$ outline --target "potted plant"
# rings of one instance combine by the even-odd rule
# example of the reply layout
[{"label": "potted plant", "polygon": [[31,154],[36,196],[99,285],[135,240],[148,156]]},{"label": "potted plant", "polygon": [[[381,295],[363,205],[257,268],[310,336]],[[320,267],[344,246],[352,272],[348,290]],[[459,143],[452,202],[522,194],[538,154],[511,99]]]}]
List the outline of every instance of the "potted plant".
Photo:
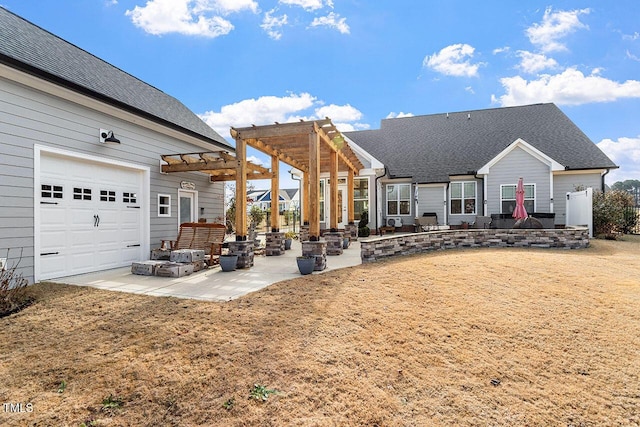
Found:
[{"label": "potted plant", "polygon": [[291,248],[292,240],[297,237],[296,233],[292,231],[289,231],[285,233],[285,250],[290,250]]},{"label": "potted plant", "polygon": [[314,271],[315,265],[315,256],[299,256],[296,258],[299,271],[302,275],[306,275],[310,274]]},{"label": "potted plant", "polygon": [[348,249],[350,242],[350,238],[349,236],[345,236],[344,238],[343,236],[343,249]]},{"label": "potted plant", "polygon": [[238,259],[238,255],[236,254],[224,254],[226,255],[221,255],[219,259],[220,260],[220,264],[221,270],[225,272],[237,270],[236,269]]}]

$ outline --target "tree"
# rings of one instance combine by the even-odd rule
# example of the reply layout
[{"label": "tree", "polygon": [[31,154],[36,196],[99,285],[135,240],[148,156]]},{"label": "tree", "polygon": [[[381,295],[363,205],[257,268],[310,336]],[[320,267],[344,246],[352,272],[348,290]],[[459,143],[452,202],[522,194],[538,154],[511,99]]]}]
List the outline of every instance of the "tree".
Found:
[{"label": "tree", "polygon": [[624,191],[630,194],[634,197],[634,201],[636,205],[640,205],[640,180],[626,180],[624,181],[619,181],[614,183],[611,187],[612,190],[617,190]]}]

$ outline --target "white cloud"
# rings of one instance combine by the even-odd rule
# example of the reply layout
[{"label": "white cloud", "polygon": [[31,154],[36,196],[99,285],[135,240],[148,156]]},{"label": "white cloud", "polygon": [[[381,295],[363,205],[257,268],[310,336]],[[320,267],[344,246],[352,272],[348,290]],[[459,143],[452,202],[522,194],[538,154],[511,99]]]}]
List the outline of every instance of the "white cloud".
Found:
[{"label": "white cloud", "polygon": [[386,119],[399,118],[409,117],[413,117],[414,115],[413,113],[409,113],[399,112],[401,113],[390,112],[386,117]]},{"label": "white cloud", "polygon": [[249,155],[251,156],[247,156],[246,160],[254,164],[262,166],[268,166],[264,160],[254,155]]},{"label": "white cloud", "polygon": [[[323,8],[325,6],[325,2],[322,0],[279,0],[279,3],[290,6],[300,6],[306,10],[311,11]],[[333,7],[333,2],[330,0],[326,2],[328,7]]]},{"label": "white cloud", "polygon": [[553,75],[543,74],[536,80],[528,81],[519,76],[503,78],[499,80],[505,89],[506,93],[498,98],[493,97],[493,100],[503,106],[508,106],[547,102],[553,102],[559,105],[577,105],[596,102],[609,102],[624,98],[640,98],[640,81],[634,80],[628,80],[623,83],[613,81],[600,76],[595,73],[587,76],[572,67],[559,74]]},{"label": "white cloud", "polygon": [[108,6],[114,6],[118,4],[118,1],[116,0],[105,0],[105,5]]},{"label": "white cloud", "polygon": [[306,120],[322,119],[326,117],[331,118],[336,127],[342,131],[360,130],[369,128],[368,124],[358,122],[362,117],[362,113],[351,105],[339,105],[333,104],[325,105],[308,93],[292,94],[284,97],[266,96],[255,99],[243,100],[233,104],[223,106],[219,112],[209,111],[199,116],[222,136],[228,136],[230,127],[245,127],[253,124],[258,125],[271,124],[275,122],[283,123]]},{"label": "white cloud", "polygon": [[494,55],[502,53],[509,52],[510,51],[510,47],[506,46],[505,47],[497,48],[492,51],[492,52]]},{"label": "white cloud", "polygon": [[628,50],[626,52],[627,57],[632,60],[640,62],[640,57],[637,56],[633,54]]},{"label": "white cloud", "polygon": [[350,28],[346,22],[346,18],[342,17],[341,19],[340,15],[333,12],[330,12],[327,16],[314,18],[314,19],[310,25],[310,27],[320,27],[322,26],[332,28],[337,30],[343,34],[350,34]]},{"label": "white cloud", "polygon": [[272,15],[275,13],[275,8],[265,14],[261,26],[267,33],[269,37],[275,40],[279,40],[282,35],[280,28],[284,26],[288,23],[288,18],[286,14],[284,14],[278,17]]},{"label": "white cloud", "polygon": [[465,76],[469,77],[476,76],[481,63],[472,64],[470,60],[473,56],[475,49],[471,46],[467,44],[454,44],[444,48],[430,56],[425,57],[423,61],[423,66],[434,70],[443,74],[453,76]]},{"label": "white cloud", "polygon": [[590,8],[570,11],[564,11],[552,12],[552,8],[546,8],[543,18],[542,23],[533,25],[525,31],[531,43],[537,46],[544,52],[562,51],[566,50],[566,46],[559,40],[579,29],[588,28],[588,26],[579,21],[579,15],[590,14]]},{"label": "white cloud", "polygon": [[623,34],[622,36],[623,40],[632,41],[634,41],[640,38],[640,33],[638,32],[634,32],[634,34],[628,35]]},{"label": "white cloud", "polygon": [[149,0],[144,7],[137,6],[132,10],[127,10],[125,14],[130,17],[134,25],[153,35],[159,35],[171,33],[176,33],[193,36],[200,36],[213,38],[228,34],[234,29],[232,23],[220,15],[226,16],[231,13],[247,10],[258,13],[258,4],[253,0]]},{"label": "white cloud", "polygon": [[611,184],[617,181],[623,181],[629,179],[640,179],[640,136],[634,138],[630,137],[622,137],[615,141],[611,139],[605,139],[596,144],[613,162],[617,164],[620,168],[616,170],[612,170],[606,177],[608,183]]},{"label": "white cloud", "polygon": [[553,69],[558,67],[557,61],[552,58],[549,58],[543,54],[539,54],[526,51],[518,51],[517,55],[520,57],[521,61],[518,67],[522,70],[527,73],[536,73],[541,71],[545,69]]}]

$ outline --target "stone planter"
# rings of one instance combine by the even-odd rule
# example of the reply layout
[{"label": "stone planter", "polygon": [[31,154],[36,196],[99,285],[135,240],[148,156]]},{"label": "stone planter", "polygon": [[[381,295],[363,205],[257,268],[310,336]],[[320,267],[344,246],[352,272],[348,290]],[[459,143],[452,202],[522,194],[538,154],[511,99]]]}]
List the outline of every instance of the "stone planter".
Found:
[{"label": "stone planter", "polygon": [[220,259],[220,264],[221,270],[225,272],[232,271],[236,270],[236,268],[238,260],[238,255],[234,254],[229,254],[231,255],[221,255],[219,261]]},{"label": "stone planter", "polygon": [[304,256],[300,256],[296,258],[299,271],[301,275],[306,275],[310,274],[314,271],[315,265],[315,257],[311,256],[308,257]]}]

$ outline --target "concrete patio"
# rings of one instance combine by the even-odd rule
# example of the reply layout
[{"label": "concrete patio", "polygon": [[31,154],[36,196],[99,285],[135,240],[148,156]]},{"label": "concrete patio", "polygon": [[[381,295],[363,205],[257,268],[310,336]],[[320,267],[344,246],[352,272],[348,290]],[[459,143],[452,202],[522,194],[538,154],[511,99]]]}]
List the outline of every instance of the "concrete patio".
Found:
[{"label": "concrete patio", "polygon": [[[254,267],[223,273],[219,267],[213,267],[180,278],[134,275],[127,267],[48,280],[52,282],[91,287],[107,290],[134,293],[155,296],[167,296],[212,301],[228,301],[261,289],[275,282],[302,277],[298,270],[295,258],[301,254],[301,242],[293,241],[291,250],[280,256],[254,256]],[[345,250],[341,256],[327,256],[327,268],[322,272],[314,272],[315,275],[328,271],[361,264],[360,249],[360,242],[352,242],[349,248]]]}]

